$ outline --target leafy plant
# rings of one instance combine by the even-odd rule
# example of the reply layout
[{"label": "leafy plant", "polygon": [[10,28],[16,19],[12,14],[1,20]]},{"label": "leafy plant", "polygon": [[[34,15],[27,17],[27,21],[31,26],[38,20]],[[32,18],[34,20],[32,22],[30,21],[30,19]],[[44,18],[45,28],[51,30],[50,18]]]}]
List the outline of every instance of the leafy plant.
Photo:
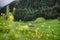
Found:
[{"label": "leafy plant", "polygon": [[45,19],[41,17],[42,18],[38,18],[34,21],[38,23],[45,22]]}]

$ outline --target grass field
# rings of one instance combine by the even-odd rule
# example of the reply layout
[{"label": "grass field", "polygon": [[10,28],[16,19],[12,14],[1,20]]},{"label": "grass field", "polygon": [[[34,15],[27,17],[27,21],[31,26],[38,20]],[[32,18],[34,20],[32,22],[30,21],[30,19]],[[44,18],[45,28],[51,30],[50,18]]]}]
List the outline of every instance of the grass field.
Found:
[{"label": "grass field", "polygon": [[56,19],[52,20],[45,20],[41,18],[37,18],[36,20],[27,22],[21,22],[23,21],[15,22],[17,21],[13,22],[15,21],[5,20],[1,20],[0,18],[0,40],[60,40],[60,21]]}]

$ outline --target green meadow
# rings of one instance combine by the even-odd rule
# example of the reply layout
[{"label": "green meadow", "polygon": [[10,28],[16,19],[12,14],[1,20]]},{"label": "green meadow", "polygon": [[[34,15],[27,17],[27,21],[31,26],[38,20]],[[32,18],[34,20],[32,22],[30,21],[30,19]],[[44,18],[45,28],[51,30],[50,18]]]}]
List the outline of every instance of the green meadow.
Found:
[{"label": "green meadow", "polygon": [[1,18],[0,19],[0,40],[60,40],[60,21],[57,19],[50,20],[46,20],[43,18],[37,18],[36,20],[32,21],[25,22],[21,21],[21,20],[17,22],[18,21],[7,20],[3,17]]},{"label": "green meadow", "polygon": [[8,1],[12,1],[13,0],[8,0],[7,2],[0,0],[1,1],[0,4],[1,8],[0,6],[0,40],[60,40],[60,1],[58,0],[15,0],[7,5],[6,4],[3,8],[2,5],[2,4],[5,5],[3,4],[10,2]]}]

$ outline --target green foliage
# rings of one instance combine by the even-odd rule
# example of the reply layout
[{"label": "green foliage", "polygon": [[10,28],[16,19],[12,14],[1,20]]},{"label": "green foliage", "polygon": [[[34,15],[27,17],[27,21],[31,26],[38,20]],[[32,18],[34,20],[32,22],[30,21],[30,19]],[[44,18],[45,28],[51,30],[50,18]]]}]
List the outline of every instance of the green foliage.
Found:
[{"label": "green foliage", "polygon": [[[15,12],[15,20],[20,20],[21,19],[25,21],[35,20],[37,17],[44,17],[45,19],[53,19],[58,17],[59,11],[58,7],[60,8],[59,6],[56,6],[56,3],[58,5],[57,2],[56,2],[57,0],[21,0],[21,1],[20,0],[16,2],[16,5],[14,5],[17,8],[17,11]],[[57,7],[57,8],[56,7]],[[37,10],[37,11],[36,11]],[[57,11],[58,10],[58,11]]]},{"label": "green foliage", "polygon": [[16,11],[14,15],[15,16],[15,20],[19,20],[20,19],[26,21],[28,21],[36,19],[38,17],[34,17],[36,16],[36,13],[38,10],[29,9],[25,8],[26,9],[21,9]]},{"label": "green foliage", "polygon": [[40,23],[45,22],[45,19],[41,17],[42,18],[38,18],[35,20],[36,24],[37,22]]},{"label": "green foliage", "polygon": [[[46,19],[52,19],[57,18],[59,13],[60,13],[60,6],[59,8],[60,4],[60,1],[58,0],[16,0],[16,1],[10,4],[10,10],[11,12],[15,13],[14,16],[15,16],[15,20],[21,20],[19,19],[26,21],[28,21],[36,19],[38,17],[44,17]],[[14,6],[17,10],[15,11],[13,11]],[[8,8],[7,11],[10,11],[8,10],[9,8]],[[5,11],[4,9],[3,12]],[[1,9],[1,11],[2,11],[2,10]],[[37,10],[37,11],[36,12],[36,10]]]},{"label": "green foliage", "polygon": [[[60,21],[56,20],[58,19],[54,20],[50,20],[50,22],[48,19],[48,21],[43,18],[38,18],[34,21],[29,22],[25,22],[19,21],[21,22],[16,22],[8,20],[7,20],[4,18],[3,17],[0,21],[0,40],[47,40],[45,39],[52,40],[59,40],[60,38],[60,30],[59,32],[60,28],[59,30],[60,26]],[[31,23],[35,26],[33,27],[29,27],[28,23]],[[3,21],[4,20],[6,21]],[[1,21],[2,21],[2,22],[1,23]]]},{"label": "green foliage", "polygon": [[4,21],[2,22],[1,20],[0,25],[0,33],[9,33],[11,31],[9,30],[11,29],[7,28],[6,23],[6,21]]},{"label": "green foliage", "polygon": [[[17,9],[16,13],[14,15],[16,17],[16,20],[20,20],[20,19],[26,21],[35,19],[36,17],[37,19],[35,21],[30,21],[30,22],[22,22],[22,21],[19,21],[20,22],[12,21],[7,19],[7,20],[5,16],[3,16],[0,18],[0,40],[60,40],[60,21],[58,21],[57,19],[56,20],[46,20],[44,18],[41,17],[41,18],[37,18],[37,17],[39,17],[38,15],[42,16],[40,15],[40,11],[36,9],[29,9],[30,7],[34,7],[31,4],[30,7],[28,7],[28,9],[26,8],[22,10],[22,9],[20,9],[19,10]],[[47,12],[43,12],[43,16],[44,16],[44,13],[47,13],[48,15],[50,15],[50,16],[55,16],[51,14],[48,14],[50,11],[48,10],[48,13]],[[33,4],[34,0],[31,0],[31,1],[28,0],[29,5],[32,2]],[[8,14],[10,16],[10,19],[12,18],[13,19],[13,16],[11,16],[12,14]],[[34,26],[34,27],[29,27],[29,25]],[[23,7],[22,8],[24,8],[24,4],[22,5]],[[28,25],[28,23],[33,23]],[[25,1],[21,1],[26,3]],[[43,2],[42,0],[39,1],[39,2],[42,1]],[[50,1],[51,2],[52,0]],[[20,7],[20,6],[18,8]],[[8,11],[9,9],[7,11]],[[32,25],[32,24],[34,24]],[[26,0],[27,1],[27,0]],[[37,0],[36,0],[37,1]],[[46,0],[47,1],[47,0]],[[36,3],[36,2],[35,2]],[[44,2],[45,3],[45,2]],[[38,3],[39,4],[39,3]],[[37,4],[36,4],[37,5]],[[35,6],[35,5],[34,5]],[[26,6],[25,6],[26,7]],[[43,7],[44,8],[44,7]],[[8,13],[8,12],[7,12]],[[55,14],[56,15],[56,14]],[[37,16],[36,15],[37,15]],[[9,18],[9,17],[8,17]]]}]

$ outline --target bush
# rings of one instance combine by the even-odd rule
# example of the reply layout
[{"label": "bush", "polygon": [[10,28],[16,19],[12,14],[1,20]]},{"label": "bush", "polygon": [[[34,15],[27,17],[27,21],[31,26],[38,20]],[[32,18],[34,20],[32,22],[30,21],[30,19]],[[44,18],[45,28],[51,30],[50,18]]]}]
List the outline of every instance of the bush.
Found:
[{"label": "bush", "polygon": [[34,21],[36,22],[40,23],[38,22],[44,22],[45,20],[45,19],[41,17],[42,18],[38,18]]}]

